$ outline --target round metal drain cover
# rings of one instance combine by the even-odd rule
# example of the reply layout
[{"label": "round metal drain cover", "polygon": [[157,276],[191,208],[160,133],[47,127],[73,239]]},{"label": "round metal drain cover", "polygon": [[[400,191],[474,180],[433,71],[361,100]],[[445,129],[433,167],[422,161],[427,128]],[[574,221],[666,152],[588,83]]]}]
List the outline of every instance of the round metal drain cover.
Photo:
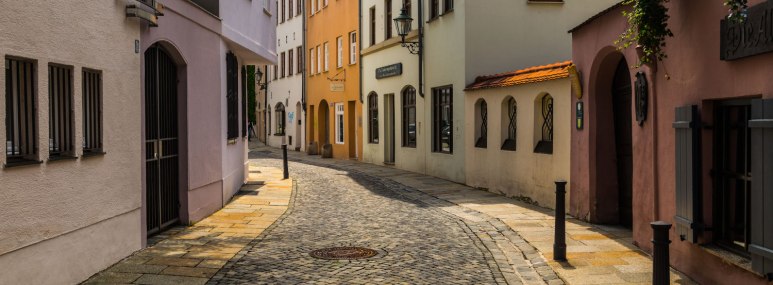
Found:
[{"label": "round metal drain cover", "polygon": [[333,248],[328,248],[316,250],[310,252],[310,256],[320,259],[335,260],[341,260],[362,259],[374,257],[378,254],[378,251],[372,249],[359,247],[331,247]]}]

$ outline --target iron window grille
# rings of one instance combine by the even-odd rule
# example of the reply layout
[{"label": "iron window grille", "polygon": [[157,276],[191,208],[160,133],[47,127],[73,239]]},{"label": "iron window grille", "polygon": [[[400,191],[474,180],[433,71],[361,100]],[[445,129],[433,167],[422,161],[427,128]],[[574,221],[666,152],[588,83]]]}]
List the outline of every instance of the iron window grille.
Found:
[{"label": "iron window grille", "polygon": [[293,61],[294,57],[294,52],[291,48],[289,51],[288,49],[288,60],[287,64],[288,72],[288,76],[292,76],[294,73],[293,69],[294,67]]},{"label": "iron window grille", "polygon": [[372,92],[368,96],[368,102],[369,134],[369,142],[375,144],[379,143],[379,134],[378,113],[378,109],[377,94]]},{"label": "iron window grille", "polygon": [[403,147],[411,147],[415,148],[417,140],[416,131],[416,89],[409,85],[402,93],[402,111],[403,125],[402,129]]},{"label": "iron window grille", "polygon": [[6,74],[5,82],[6,92],[6,165],[10,166],[32,161],[37,161],[37,139],[36,98],[36,76],[35,63],[29,60],[5,58]]},{"label": "iron window grille", "polygon": [[432,89],[433,101],[433,152],[452,154],[453,150],[453,93],[452,86],[436,87]]},{"label": "iron window grille", "polygon": [[103,136],[102,115],[102,75],[100,71],[83,69],[83,119],[84,125],[83,136],[83,155],[96,154],[102,153],[102,140]]},{"label": "iron window grille", "polygon": [[284,104],[278,103],[275,108],[276,124],[276,129],[275,136],[284,136],[285,134],[285,129],[286,123],[285,116],[286,116]]},{"label": "iron window grille", "polygon": [[49,159],[53,159],[65,157],[74,157],[74,129],[73,106],[73,71],[71,67],[52,64],[49,67]]},{"label": "iron window grille", "polygon": [[226,56],[226,69],[227,89],[226,93],[227,107],[227,140],[235,139],[239,137],[238,110],[238,72],[237,68],[238,64],[236,56],[229,51]]},{"label": "iron window grille", "polygon": [[534,152],[538,153],[549,154],[553,154],[553,98],[549,94],[545,94],[540,101],[542,117],[541,133],[541,139],[535,148]]},{"label": "iron window grille", "polygon": [[506,103],[505,110],[502,114],[508,117],[506,117],[508,124],[505,135],[505,139],[501,148],[502,150],[506,150],[515,151],[517,146],[516,140],[517,128],[517,104],[514,98],[510,97],[509,98]]},{"label": "iron window grille", "polygon": [[485,101],[481,101],[479,105],[480,122],[479,131],[479,136],[476,141],[475,147],[480,148],[487,148],[487,133],[488,129],[487,116],[487,104]]}]

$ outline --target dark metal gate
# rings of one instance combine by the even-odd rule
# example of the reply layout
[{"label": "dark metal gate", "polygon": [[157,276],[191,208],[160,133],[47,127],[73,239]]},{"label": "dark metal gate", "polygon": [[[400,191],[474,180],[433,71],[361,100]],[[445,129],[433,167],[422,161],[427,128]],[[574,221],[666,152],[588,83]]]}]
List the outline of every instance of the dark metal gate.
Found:
[{"label": "dark metal gate", "polygon": [[167,52],[161,46],[155,45],[145,52],[145,106],[146,184],[147,232],[151,236],[179,222],[179,174],[178,141],[177,69],[175,64]]},{"label": "dark metal gate", "polygon": [[633,180],[632,127],[632,88],[629,70],[626,60],[621,60],[618,66],[615,74],[612,88],[614,109],[613,109],[616,149],[618,193],[619,224],[631,228],[633,219],[632,214],[633,200],[632,198]]}]

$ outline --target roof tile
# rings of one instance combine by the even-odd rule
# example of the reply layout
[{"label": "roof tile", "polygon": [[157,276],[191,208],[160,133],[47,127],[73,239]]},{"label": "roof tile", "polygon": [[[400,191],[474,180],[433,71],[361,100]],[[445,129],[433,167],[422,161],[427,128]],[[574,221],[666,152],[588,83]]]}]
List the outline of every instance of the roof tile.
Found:
[{"label": "roof tile", "polygon": [[505,87],[546,81],[570,77],[569,68],[572,64],[571,60],[552,64],[532,67],[520,70],[497,74],[476,77],[478,78],[464,90],[468,91],[481,89]]}]

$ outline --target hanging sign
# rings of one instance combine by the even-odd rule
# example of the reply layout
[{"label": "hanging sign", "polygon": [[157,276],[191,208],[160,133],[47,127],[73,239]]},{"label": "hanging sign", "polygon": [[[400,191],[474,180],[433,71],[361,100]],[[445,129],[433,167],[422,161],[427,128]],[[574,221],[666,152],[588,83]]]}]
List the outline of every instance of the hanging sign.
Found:
[{"label": "hanging sign", "polygon": [[742,22],[725,19],[721,21],[720,32],[720,59],[728,61],[761,54],[771,52],[773,52],[773,1],[765,1],[748,9],[746,19]]},{"label": "hanging sign", "polygon": [[344,87],[344,83],[342,82],[331,82],[330,85],[330,91],[333,92],[344,92],[345,88]]},{"label": "hanging sign", "polygon": [[398,64],[394,64],[382,67],[376,69],[376,79],[380,79],[390,77],[397,76],[402,74],[402,63],[396,63]]}]

